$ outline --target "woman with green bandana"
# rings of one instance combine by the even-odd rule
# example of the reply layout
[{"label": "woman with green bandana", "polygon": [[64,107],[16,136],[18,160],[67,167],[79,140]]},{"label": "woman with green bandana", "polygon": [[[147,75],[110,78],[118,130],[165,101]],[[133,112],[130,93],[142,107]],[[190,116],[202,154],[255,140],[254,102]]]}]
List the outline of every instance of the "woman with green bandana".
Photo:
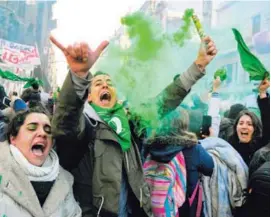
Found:
[{"label": "woman with green bandana", "polygon": [[[72,173],[75,179],[74,188],[74,194],[82,209],[84,217],[98,216],[103,217],[139,217],[152,216],[150,194],[149,188],[144,178],[140,155],[138,147],[142,146],[142,141],[135,129],[134,124],[125,114],[124,109],[117,101],[116,87],[107,73],[98,73],[93,76],[89,71],[109,42],[102,42],[95,51],[91,50],[86,43],[77,43],[73,46],[65,47],[51,36],[51,41],[62,51],[66,58],[70,69],[60,93],[58,105],[53,118],[53,134],[57,141],[57,149],[61,165]],[[159,111],[161,116],[177,107],[188,93],[193,84],[205,74],[205,68],[215,56],[217,51],[213,41],[208,37],[204,37],[203,42],[207,44],[206,48],[201,48],[194,63],[165,89],[159,100],[160,106]],[[89,102],[85,103],[87,96]]]}]

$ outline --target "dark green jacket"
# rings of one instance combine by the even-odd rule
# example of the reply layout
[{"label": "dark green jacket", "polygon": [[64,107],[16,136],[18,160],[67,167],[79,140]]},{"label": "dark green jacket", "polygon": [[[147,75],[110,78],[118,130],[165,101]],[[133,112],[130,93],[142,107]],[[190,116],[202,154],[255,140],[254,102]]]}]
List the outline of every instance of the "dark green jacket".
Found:
[{"label": "dark green jacket", "polygon": [[[129,203],[133,212],[133,216],[152,216],[151,207],[150,194],[149,189],[144,179],[142,166],[137,142],[141,142],[132,131],[132,145],[129,151],[123,153],[116,137],[115,132],[105,123],[100,118],[91,107],[85,102],[88,92],[89,83],[91,78],[90,74],[86,79],[82,79],[70,72],[67,77],[60,93],[59,103],[52,121],[53,125],[53,134],[56,140],[57,148],[60,160],[60,164],[74,175],[75,180],[74,187],[74,194],[82,209],[84,217],[99,215],[103,217],[112,216],[118,216],[119,203],[123,165],[128,178],[129,190]],[[164,107],[160,112],[165,113],[177,107],[188,93],[192,85],[205,74],[200,72],[194,63],[190,68],[164,90],[162,99]]]}]

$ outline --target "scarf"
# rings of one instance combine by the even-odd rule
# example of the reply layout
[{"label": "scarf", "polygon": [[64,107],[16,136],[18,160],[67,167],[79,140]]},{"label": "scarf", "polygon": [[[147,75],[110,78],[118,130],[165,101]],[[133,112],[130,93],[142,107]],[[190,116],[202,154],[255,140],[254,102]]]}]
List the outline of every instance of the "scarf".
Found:
[{"label": "scarf", "polygon": [[28,162],[28,161],[20,151],[18,148],[11,144],[10,146],[10,150],[12,155],[15,160],[20,166],[28,177],[30,181],[42,182],[55,180],[59,173],[59,160],[57,155],[55,151],[52,149],[46,159],[44,163],[41,167],[36,166]]},{"label": "scarf", "polygon": [[104,121],[116,132],[118,141],[119,141],[121,148],[124,152],[128,151],[131,145],[131,134],[128,119],[123,108],[123,106],[117,103],[115,105],[113,108],[103,108],[91,103],[92,108],[93,108],[102,120]]}]

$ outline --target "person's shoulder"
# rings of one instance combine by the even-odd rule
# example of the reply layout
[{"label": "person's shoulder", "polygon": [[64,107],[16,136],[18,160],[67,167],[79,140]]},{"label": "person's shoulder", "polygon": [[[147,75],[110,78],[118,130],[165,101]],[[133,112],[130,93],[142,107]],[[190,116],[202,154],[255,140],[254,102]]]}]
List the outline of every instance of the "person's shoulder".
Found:
[{"label": "person's shoulder", "polygon": [[270,144],[269,144],[265,146],[256,151],[253,157],[254,158],[265,158],[267,156],[271,157],[270,156]]},{"label": "person's shoulder", "polygon": [[196,144],[192,146],[186,147],[187,148],[183,149],[183,152],[184,154],[189,153],[196,154],[200,152],[200,150],[202,147],[200,143]]}]

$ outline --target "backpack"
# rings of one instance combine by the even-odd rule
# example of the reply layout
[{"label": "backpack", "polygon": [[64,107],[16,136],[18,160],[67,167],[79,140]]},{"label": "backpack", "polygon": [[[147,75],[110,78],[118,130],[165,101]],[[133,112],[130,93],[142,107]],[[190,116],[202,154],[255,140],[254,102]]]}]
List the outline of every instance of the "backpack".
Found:
[{"label": "backpack", "polygon": [[147,157],[143,166],[145,178],[146,182],[149,184],[151,192],[152,212],[153,210],[154,217],[179,217],[178,209],[182,206],[186,199],[186,169],[185,160],[182,152],[179,152],[170,162],[166,163],[162,163],[152,160],[150,154]]},{"label": "backpack", "polygon": [[197,183],[196,187],[195,187],[191,196],[192,197],[189,197],[187,196],[189,204],[189,208],[191,207],[197,195],[198,195],[197,200],[198,198],[196,209],[196,216],[194,217],[200,217],[201,215],[202,210],[203,196],[203,191],[200,181],[200,179]]},{"label": "backpack", "polygon": [[270,163],[271,162],[267,161],[260,167],[254,172],[253,172],[249,181],[248,188],[248,194],[246,203],[248,211],[251,217],[252,216],[259,216],[263,217],[266,216],[270,216]]}]

